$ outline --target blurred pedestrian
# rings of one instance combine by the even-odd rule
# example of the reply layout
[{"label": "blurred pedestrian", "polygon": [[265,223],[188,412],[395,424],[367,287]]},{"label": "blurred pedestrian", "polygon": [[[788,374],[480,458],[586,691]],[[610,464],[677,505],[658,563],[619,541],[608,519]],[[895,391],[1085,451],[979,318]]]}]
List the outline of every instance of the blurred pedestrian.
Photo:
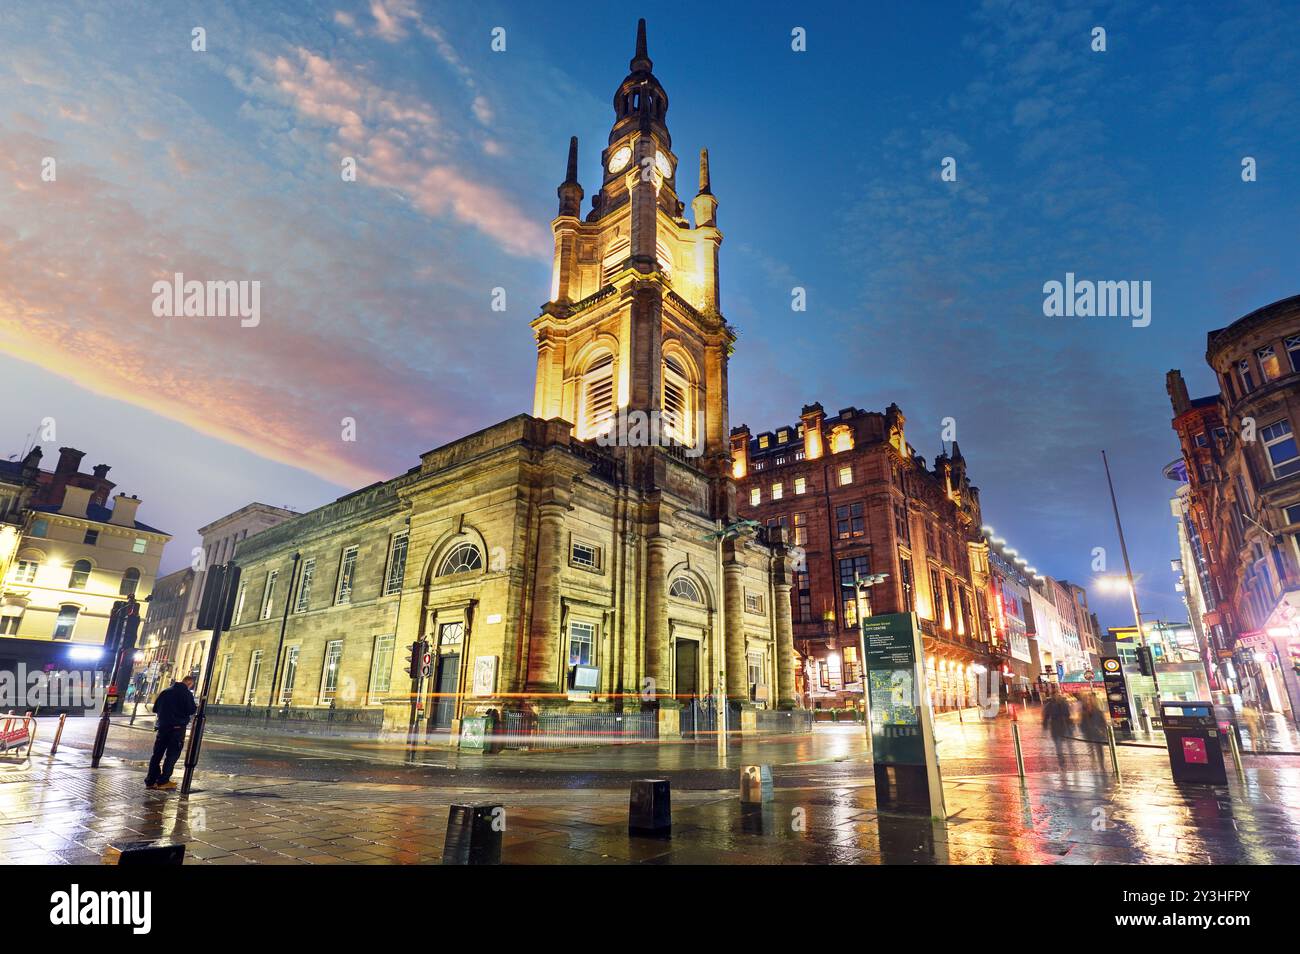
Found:
[{"label": "blurred pedestrian", "polygon": [[1053,739],[1059,766],[1064,770],[1067,760],[1067,756],[1072,750],[1072,734],[1074,730],[1073,716],[1070,705],[1062,692],[1049,692],[1043,703],[1042,717],[1044,728],[1049,731]]},{"label": "blurred pedestrian", "polygon": [[1108,740],[1108,723],[1106,713],[1093,693],[1085,693],[1080,698],[1079,725],[1083,738],[1087,740],[1100,767],[1105,768],[1105,746]]},{"label": "blurred pedestrian", "polygon": [[1242,721],[1246,723],[1247,729],[1250,736],[1253,751],[1262,751],[1267,749],[1267,741],[1265,737],[1263,723],[1263,715],[1255,705],[1247,703],[1242,709]]}]

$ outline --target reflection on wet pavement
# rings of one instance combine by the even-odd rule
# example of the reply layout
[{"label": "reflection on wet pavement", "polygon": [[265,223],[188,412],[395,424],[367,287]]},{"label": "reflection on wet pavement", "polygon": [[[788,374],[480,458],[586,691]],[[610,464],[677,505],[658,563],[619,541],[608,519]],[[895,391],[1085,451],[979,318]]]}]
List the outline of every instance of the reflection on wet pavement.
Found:
[{"label": "reflection on wet pavement", "polygon": [[[814,735],[738,741],[722,768],[713,745],[632,746],[556,753],[517,753],[458,760],[456,765],[386,772],[395,781],[376,782],[376,768],[337,760],[308,762],[278,755],[267,763],[289,770],[273,777],[200,772],[198,793],[187,799],[143,790],[138,766],[116,758],[92,772],[82,750],[70,748],[52,759],[38,751],[29,766],[0,770],[0,863],[97,863],[106,845],[117,840],[185,840],[190,864],[399,864],[440,862],[449,804],[468,798],[498,798],[507,808],[501,860],[509,864],[785,864],[790,863],[987,864],[1300,863],[1300,757],[1247,756],[1243,780],[1233,776],[1226,787],[1174,785],[1161,750],[1120,747],[1121,782],[1083,742],[1075,744],[1063,767],[1035,724],[1024,723],[1025,780],[1016,775],[1009,722],[939,720],[939,745],[949,816],[941,821],[876,812],[868,741],[861,725],[819,726]],[[673,837],[665,842],[627,834],[628,778],[640,773],[673,779]],[[742,807],[737,796],[738,766],[757,761],[773,765],[774,801],[760,807]]]}]

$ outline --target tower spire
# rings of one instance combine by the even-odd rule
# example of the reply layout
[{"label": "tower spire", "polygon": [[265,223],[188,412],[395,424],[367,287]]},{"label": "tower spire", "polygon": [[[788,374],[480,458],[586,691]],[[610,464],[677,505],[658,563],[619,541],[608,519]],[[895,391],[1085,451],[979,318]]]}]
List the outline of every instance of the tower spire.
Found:
[{"label": "tower spire", "polygon": [[648,55],[646,32],[646,21],[643,17],[638,22],[635,54],[630,63],[631,72],[644,71],[648,72],[652,69],[653,64]]},{"label": "tower spire", "polygon": [[699,171],[699,195],[712,195],[711,188],[708,153],[707,148],[702,148],[700,152]]},{"label": "tower spire", "polygon": [[584,196],[584,191],[578,181],[577,176],[578,154],[578,138],[574,135],[570,140],[567,163],[566,178],[557,189],[557,195],[559,199],[558,215],[576,217],[580,215],[581,202]]}]

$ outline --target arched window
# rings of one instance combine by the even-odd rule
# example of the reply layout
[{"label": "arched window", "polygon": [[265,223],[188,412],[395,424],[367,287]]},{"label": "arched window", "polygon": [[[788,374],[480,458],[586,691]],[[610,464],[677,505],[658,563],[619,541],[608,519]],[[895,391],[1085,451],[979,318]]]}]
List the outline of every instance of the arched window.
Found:
[{"label": "arched window", "polygon": [[79,612],[79,606],[67,604],[61,605],[53,635],[54,639],[71,639]]},{"label": "arched window", "polygon": [[123,596],[134,595],[137,589],[141,574],[139,569],[133,567],[127,569],[124,573],[119,589],[119,594]]},{"label": "arched window", "polygon": [[68,584],[70,589],[83,589],[87,586],[92,567],[91,562],[83,559],[76,562],[73,567]]},{"label": "arched window", "polygon": [[680,360],[672,356],[665,356],[663,363],[663,429],[665,437],[687,445],[693,443],[691,398],[690,385],[685,369]]},{"label": "arched window", "polygon": [[670,586],[670,596],[696,603],[703,603],[702,595],[694,582],[687,577],[678,577]]},{"label": "arched window", "polygon": [[613,367],[613,355],[606,351],[594,358],[581,377],[579,434],[582,439],[590,439],[609,431],[613,425],[615,405]]},{"label": "arched window", "polygon": [[852,430],[846,425],[840,425],[832,430],[830,440],[832,454],[853,449],[854,445]]},{"label": "arched window", "polygon": [[475,545],[468,543],[464,543],[455,547],[444,560],[438,572],[438,576],[445,576],[482,569],[483,563],[481,554]]}]

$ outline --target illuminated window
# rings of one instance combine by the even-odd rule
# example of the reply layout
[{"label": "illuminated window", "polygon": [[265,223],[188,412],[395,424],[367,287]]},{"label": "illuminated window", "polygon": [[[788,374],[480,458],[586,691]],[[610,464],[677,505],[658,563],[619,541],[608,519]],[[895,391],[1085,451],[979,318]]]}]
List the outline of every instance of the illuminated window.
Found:
[{"label": "illuminated window", "polygon": [[68,584],[69,589],[83,589],[87,586],[92,567],[90,560],[77,560],[73,567]]},{"label": "illuminated window", "polygon": [[596,640],[596,628],[594,624],[583,621],[570,621],[569,640],[568,665],[573,666],[581,665],[586,666],[593,665]]},{"label": "illuminated window", "polygon": [[805,477],[797,477],[794,482],[794,491],[796,495],[801,495],[805,493],[807,489]]},{"label": "illuminated window", "polygon": [[772,485],[772,500],[775,501],[782,499],[783,495],[783,485],[781,482],[777,482]]},{"label": "illuminated window", "polygon": [[134,539],[132,550],[134,554],[144,554],[147,549],[147,539],[138,537]]},{"label": "illuminated window", "polygon": [[613,355],[605,351],[592,361],[582,376],[579,432],[581,439],[589,439],[608,432],[614,424],[614,398]]},{"label": "illuminated window", "polygon": [[444,560],[437,576],[447,576],[481,569],[483,564],[481,554],[473,544],[464,543],[459,545],[452,550]]},{"label": "illuminated window", "polygon": [[1282,373],[1280,361],[1277,356],[1275,348],[1271,345],[1256,351],[1256,356],[1259,362],[1263,379],[1269,381],[1280,377]]},{"label": "illuminated window", "polygon": [[70,605],[62,605],[56,621],[56,625],[53,634],[53,639],[71,639],[79,613],[79,607]]},{"label": "illuminated window", "polygon": [[37,561],[29,560],[19,560],[16,564],[13,579],[14,583],[29,583],[34,582],[38,565]]},{"label": "illuminated window", "polygon": [[764,449],[768,447],[770,443],[769,436],[765,435],[759,436],[759,445],[760,449]]},{"label": "illuminated window", "polygon": [[783,444],[788,442],[789,436],[789,432],[787,429],[783,429],[778,432],[778,443]]},{"label": "illuminated window", "polygon": [[839,469],[838,477],[840,486],[850,485],[853,481],[852,467],[849,464]]},{"label": "illuminated window", "polygon": [[761,489],[758,487],[752,487],[750,491],[750,504],[754,506],[761,504]]},{"label": "illuminated window", "polygon": [[327,704],[334,700],[337,694],[339,673],[343,645],[342,640],[332,640],[327,643],[323,668],[320,698],[322,704]]},{"label": "illuminated window", "polygon": [[832,430],[830,437],[831,453],[838,453],[853,449],[854,445],[852,431],[847,425],[840,425]]},{"label": "illuminated window", "polygon": [[870,576],[870,555],[861,555],[854,557],[838,560],[838,568],[841,592],[842,610],[845,628],[858,625],[856,580]]},{"label": "illuminated window", "polygon": [[135,568],[128,568],[124,573],[119,588],[119,595],[125,596],[134,595],[137,589],[140,579],[141,574],[139,569]]},{"label": "illuminated window", "polygon": [[799,546],[804,546],[807,541],[807,513],[795,513],[793,516],[793,525],[794,529],[793,540],[794,545]]}]

